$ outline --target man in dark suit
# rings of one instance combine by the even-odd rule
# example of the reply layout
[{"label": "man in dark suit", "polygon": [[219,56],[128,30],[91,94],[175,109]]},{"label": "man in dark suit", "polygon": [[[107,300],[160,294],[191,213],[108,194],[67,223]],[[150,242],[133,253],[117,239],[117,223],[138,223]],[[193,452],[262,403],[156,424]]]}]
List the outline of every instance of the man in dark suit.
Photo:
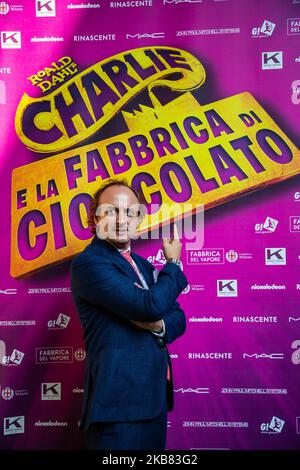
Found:
[{"label": "man in dark suit", "polygon": [[180,260],[181,244],[177,236],[163,240],[163,250],[167,262],[159,272],[144,258],[130,251],[130,242],[141,219],[141,200],[139,194],[124,181],[111,180],[98,190],[92,201],[89,217],[89,223],[95,236],[90,245],[72,261],[71,276],[72,293],[83,329],[86,348],[86,358],[83,411],[80,428],[84,429],[88,449],[133,450],[164,450],[166,445],[167,411],[173,410],[173,387],[171,361],[166,345],[182,335],[186,327],[185,316],[176,299],[187,285]]}]

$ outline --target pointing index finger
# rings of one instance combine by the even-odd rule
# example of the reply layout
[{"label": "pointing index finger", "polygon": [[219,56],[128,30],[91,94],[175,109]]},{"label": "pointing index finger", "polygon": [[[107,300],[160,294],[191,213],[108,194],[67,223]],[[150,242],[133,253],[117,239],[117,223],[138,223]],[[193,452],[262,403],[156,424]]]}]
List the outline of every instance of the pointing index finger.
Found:
[{"label": "pointing index finger", "polygon": [[177,227],[176,223],[174,223],[173,228],[174,228],[173,232],[174,236],[174,239],[179,240],[178,228]]}]

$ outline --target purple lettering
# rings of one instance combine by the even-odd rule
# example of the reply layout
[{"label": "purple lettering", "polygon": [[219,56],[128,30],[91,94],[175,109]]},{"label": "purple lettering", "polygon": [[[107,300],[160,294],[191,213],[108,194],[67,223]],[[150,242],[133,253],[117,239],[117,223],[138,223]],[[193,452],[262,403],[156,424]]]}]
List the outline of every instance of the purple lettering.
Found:
[{"label": "purple lettering", "polygon": [[239,180],[243,180],[247,178],[247,176],[239,167],[230,156],[223,148],[221,145],[218,145],[209,149],[209,150],[215,165],[217,171],[223,184],[227,184],[230,183],[232,178],[235,177]]},{"label": "purple lettering", "polygon": [[34,239],[30,234],[31,229],[29,225],[34,225],[35,229],[46,224],[46,219],[42,212],[37,210],[32,210],[24,215],[20,221],[17,232],[17,241],[20,255],[24,260],[29,261],[33,260],[39,257],[46,249],[48,236],[47,233],[40,233],[39,235],[35,235],[34,243],[32,247],[29,241]]}]

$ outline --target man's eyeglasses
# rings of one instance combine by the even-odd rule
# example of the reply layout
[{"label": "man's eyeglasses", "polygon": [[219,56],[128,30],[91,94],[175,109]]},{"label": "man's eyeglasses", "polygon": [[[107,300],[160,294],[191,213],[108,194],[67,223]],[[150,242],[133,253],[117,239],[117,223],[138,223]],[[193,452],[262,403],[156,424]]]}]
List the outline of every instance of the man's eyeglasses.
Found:
[{"label": "man's eyeglasses", "polygon": [[96,216],[103,216],[107,217],[116,218],[120,215],[120,211],[122,211],[125,216],[130,219],[134,218],[138,218],[142,215],[142,211],[140,205],[136,207],[121,208],[113,206],[108,206],[104,204],[98,206],[96,212]]}]

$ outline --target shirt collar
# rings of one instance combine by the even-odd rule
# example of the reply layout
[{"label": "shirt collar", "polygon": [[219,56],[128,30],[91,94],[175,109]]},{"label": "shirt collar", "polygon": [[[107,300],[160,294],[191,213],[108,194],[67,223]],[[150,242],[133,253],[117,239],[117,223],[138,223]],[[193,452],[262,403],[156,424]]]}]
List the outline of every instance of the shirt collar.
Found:
[{"label": "shirt collar", "polygon": [[131,246],[129,244],[129,247],[125,249],[119,248],[115,246],[117,245],[114,245],[114,243],[107,239],[104,240],[120,252],[129,252],[130,254],[131,250]]}]

